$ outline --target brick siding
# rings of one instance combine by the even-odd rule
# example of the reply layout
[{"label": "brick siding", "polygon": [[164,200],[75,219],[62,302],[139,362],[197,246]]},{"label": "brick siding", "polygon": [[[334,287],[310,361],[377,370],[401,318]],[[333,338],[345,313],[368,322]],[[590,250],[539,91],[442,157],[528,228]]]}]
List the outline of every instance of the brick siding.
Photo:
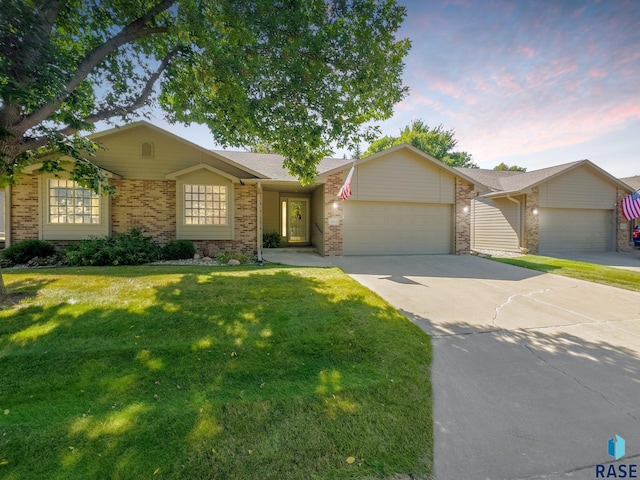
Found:
[{"label": "brick siding", "polygon": [[111,233],[126,233],[135,227],[142,228],[145,234],[152,236],[158,243],[165,244],[176,238],[176,186],[175,181],[123,180],[113,180],[112,184],[116,187],[116,192],[111,198]]},{"label": "brick siding", "polygon": [[[329,175],[324,186],[324,209],[325,213],[324,226],[324,256],[343,256],[343,245],[344,201],[336,195],[342,186],[346,177],[348,170],[346,170]],[[329,216],[339,218],[339,224],[330,226],[327,220]],[[333,208],[333,202],[337,202],[337,209]]]},{"label": "brick siding", "polygon": [[[142,228],[145,233],[161,244],[165,244],[176,238],[176,181],[111,180],[117,191],[109,200],[111,204],[111,233],[125,233],[136,227]],[[196,248],[201,254],[214,255],[220,251],[231,251],[254,255],[257,249],[257,188],[253,185],[234,185],[234,240],[200,240],[194,241]],[[38,211],[38,175],[29,175],[22,178],[21,183],[11,188],[11,239],[13,243],[27,239],[39,238]],[[57,246],[64,246],[73,242],[65,241],[54,241]]]},{"label": "brick siding", "polygon": [[198,253],[207,256],[213,256],[222,251],[233,252],[237,252],[251,255],[257,253],[257,187],[254,185],[234,185],[234,240],[195,240],[194,244]]},{"label": "brick siding", "polygon": [[[623,252],[631,250],[630,241],[630,234],[629,229],[632,228],[632,224],[628,222],[624,219],[620,205],[625,197],[628,196],[628,192],[620,188],[617,188],[617,196],[615,214],[616,243],[615,245],[616,251]],[[620,228],[621,225],[627,225],[627,228]]]},{"label": "brick siding", "polygon": [[21,178],[20,183],[11,187],[11,205],[10,224],[6,227],[11,228],[11,242],[14,243],[27,239],[39,239],[38,222],[39,222],[38,205],[38,175],[26,175]]},{"label": "brick siding", "polygon": [[455,178],[455,203],[454,207],[455,213],[455,236],[454,240],[455,244],[454,251],[456,255],[467,254],[470,252],[471,234],[470,212],[471,194],[473,185],[459,178]]}]

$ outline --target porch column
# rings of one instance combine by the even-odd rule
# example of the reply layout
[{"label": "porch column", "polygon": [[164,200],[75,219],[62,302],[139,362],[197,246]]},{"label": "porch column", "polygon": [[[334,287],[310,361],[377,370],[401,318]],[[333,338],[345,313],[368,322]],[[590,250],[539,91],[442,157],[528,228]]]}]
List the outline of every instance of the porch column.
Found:
[{"label": "porch column", "polygon": [[257,258],[259,262],[263,261],[262,255],[263,233],[263,192],[261,182],[258,182],[257,187],[257,217],[256,221],[257,239]]}]

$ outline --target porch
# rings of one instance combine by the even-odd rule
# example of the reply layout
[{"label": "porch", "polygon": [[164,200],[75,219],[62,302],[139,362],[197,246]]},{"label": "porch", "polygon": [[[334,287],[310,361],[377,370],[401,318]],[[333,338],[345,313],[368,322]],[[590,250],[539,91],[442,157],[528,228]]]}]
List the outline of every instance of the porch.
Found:
[{"label": "porch", "polygon": [[279,248],[265,248],[263,253],[279,254],[285,251],[293,252],[302,249],[299,253],[308,253],[313,252],[318,255],[324,255],[324,220],[325,216],[324,185],[303,186],[299,184],[283,183],[264,183],[262,187],[262,203],[261,207],[262,217],[262,234],[275,236],[280,239]]}]

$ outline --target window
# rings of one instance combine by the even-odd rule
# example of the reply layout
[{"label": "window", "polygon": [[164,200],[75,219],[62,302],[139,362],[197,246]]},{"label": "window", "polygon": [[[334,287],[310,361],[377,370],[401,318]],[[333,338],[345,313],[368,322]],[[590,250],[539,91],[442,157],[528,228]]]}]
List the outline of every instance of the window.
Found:
[{"label": "window", "polygon": [[228,199],[226,186],[202,185],[184,185],[184,212],[185,224],[190,225],[227,225],[227,205]]},{"label": "window", "polygon": [[100,223],[100,199],[99,195],[87,189],[80,186],[73,180],[49,180],[49,201],[48,210],[49,223],[56,224],[95,224]]}]

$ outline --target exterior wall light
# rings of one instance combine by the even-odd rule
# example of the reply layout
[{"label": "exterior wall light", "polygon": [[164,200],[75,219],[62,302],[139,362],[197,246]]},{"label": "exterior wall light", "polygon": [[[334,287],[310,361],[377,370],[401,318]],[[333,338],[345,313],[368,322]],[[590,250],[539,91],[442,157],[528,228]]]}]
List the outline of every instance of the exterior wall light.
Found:
[{"label": "exterior wall light", "polygon": [[468,206],[464,206],[463,208],[463,212],[466,213],[470,212],[469,211],[469,207]]},{"label": "exterior wall light", "polygon": [[539,212],[537,208],[533,208],[532,212],[534,216],[535,215],[538,215]]},{"label": "exterior wall light", "polygon": [[332,205],[333,209],[337,209],[338,207],[338,202],[336,201],[334,201]]}]

